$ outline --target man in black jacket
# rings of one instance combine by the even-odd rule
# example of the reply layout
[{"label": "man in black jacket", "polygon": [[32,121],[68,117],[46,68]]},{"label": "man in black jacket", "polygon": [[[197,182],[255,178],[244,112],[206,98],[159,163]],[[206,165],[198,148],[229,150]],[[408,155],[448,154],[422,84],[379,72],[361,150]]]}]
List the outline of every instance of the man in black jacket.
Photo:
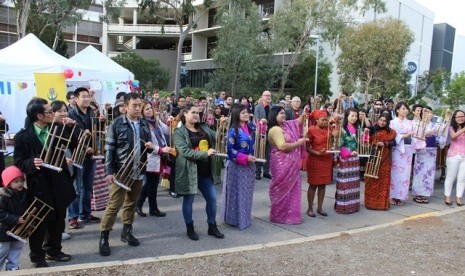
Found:
[{"label": "man in black jacket", "polygon": [[125,96],[125,106],[128,113],[113,120],[107,132],[105,147],[105,168],[106,180],[110,187],[110,198],[101,221],[100,227],[101,233],[99,244],[99,251],[102,256],[109,256],[111,252],[108,240],[109,234],[112,229],[121,206],[123,210],[121,217],[123,225],[123,230],[121,236],[121,240],[128,243],[131,246],[137,246],[141,243],[132,235],[132,226],[136,208],[136,204],[141,190],[145,171],[144,167],[140,175],[136,175],[131,178],[133,182],[130,186],[131,190],[128,191],[115,184],[115,176],[119,170],[125,163],[133,149],[135,156],[135,163],[128,166],[138,166],[139,160],[142,164],[147,158],[147,154],[142,154],[145,147],[152,149],[155,147],[151,141],[151,134],[149,126],[147,122],[141,118],[142,101],[139,95],[135,93],[130,93]]},{"label": "man in black jacket", "polygon": [[[74,229],[81,228],[78,221],[96,223],[100,222],[100,218],[91,215],[91,199],[93,191],[93,186],[96,167],[96,162],[93,158],[94,153],[92,148],[90,146],[86,152],[86,156],[83,163],[82,168],[76,168],[76,189],[79,199],[73,202],[68,209],[68,220],[70,224],[70,228]],[[92,124],[100,122],[93,121],[95,114],[90,107],[91,102],[90,101],[91,97],[87,88],[82,87],[75,89],[74,94],[76,101],[76,107],[69,111],[69,117],[77,122],[78,132],[87,130],[92,131]],[[104,120],[103,115],[102,116],[101,120]]]},{"label": "man in black jacket", "polygon": [[28,103],[26,111],[27,115],[25,127],[19,131],[15,137],[14,156],[15,165],[26,175],[28,191],[28,202],[31,204],[35,196],[54,208],[48,215],[44,221],[29,238],[30,256],[31,261],[35,267],[48,267],[46,260],[65,261],[69,261],[71,256],[62,252],[61,237],[65,227],[66,208],[75,197],[75,193],[69,169],[64,160],[61,165],[62,171],[58,172],[41,166],[44,162],[39,157],[42,151],[49,132],[49,126],[53,121],[54,116],[50,105],[45,99],[39,98],[34,98]]}]

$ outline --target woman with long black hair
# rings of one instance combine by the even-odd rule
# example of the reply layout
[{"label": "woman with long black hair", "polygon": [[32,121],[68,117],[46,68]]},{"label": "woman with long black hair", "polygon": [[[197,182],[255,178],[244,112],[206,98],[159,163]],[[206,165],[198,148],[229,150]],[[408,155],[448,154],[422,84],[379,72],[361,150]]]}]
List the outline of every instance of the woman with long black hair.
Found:
[{"label": "woman with long black hair", "polygon": [[249,122],[249,114],[246,105],[239,104],[232,107],[230,127],[227,138],[227,147],[228,159],[225,168],[225,180],[223,185],[221,214],[224,218],[225,223],[237,227],[241,230],[248,228],[251,224],[251,217],[252,205],[255,177],[255,161],[254,152],[255,128],[253,124]]}]

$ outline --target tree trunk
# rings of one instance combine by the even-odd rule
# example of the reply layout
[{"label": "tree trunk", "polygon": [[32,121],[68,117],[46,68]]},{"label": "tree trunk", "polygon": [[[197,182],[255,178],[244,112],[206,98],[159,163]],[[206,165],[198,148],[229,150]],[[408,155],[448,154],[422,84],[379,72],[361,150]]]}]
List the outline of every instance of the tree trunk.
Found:
[{"label": "tree trunk", "polygon": [[184,41],[188,34],[191,27],[190,28],[190,24],[187,29],[184,31],[182,31],[182,26],[180,26],[181,32],[178,43],[177,52],[176,70],[175,81],[175,86],[174,91],[175,89],[175,96],[177,100],[180,95],[180,75],[182,56],[182,49]]},{"label": "tree trunk", "polygon": [[57,27],[55,34],[54,41],[52,46],[52,50],[56,51],[56,49],[58,45],[59,37],[61,30],[61,24],[58,24]]},{"label": "tree trunk", "polygon": [[22,38],[26,35],[26,30],[27,22],[29,14],[30,6],[30,0],[21,1],[21,4],[19,4],[19,1],[15,1],[16,13],[16,17],[17,17],[16,21],[17,25],[17,30],[18,40]]}]

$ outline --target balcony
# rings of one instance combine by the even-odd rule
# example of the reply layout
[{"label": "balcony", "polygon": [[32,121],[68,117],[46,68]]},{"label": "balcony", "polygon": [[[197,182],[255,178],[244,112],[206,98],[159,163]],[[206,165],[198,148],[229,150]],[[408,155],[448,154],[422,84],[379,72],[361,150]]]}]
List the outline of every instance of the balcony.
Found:
[{"label": "balcony", "polygon": [[[161,26],[163,25],[147,24],[139,24],[135,25],[131,24],[122,24],[124,25],[116,24],[108,24],[108,34],[112,35],[133,36],[148,36],[171,37],[179,37],[180,33],[179,26],[175,25],[167,25]],[[187,28],[186,25],[183,29]]]}]

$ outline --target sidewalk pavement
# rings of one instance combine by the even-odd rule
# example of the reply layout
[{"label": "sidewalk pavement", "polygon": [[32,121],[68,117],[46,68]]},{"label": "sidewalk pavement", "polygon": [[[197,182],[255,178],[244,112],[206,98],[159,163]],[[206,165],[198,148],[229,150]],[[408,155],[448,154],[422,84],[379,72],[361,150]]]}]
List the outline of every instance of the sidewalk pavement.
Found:
[{"label": "sidewalk pavement", "polygon": [[[110,235],[111,257],[101,257],[98,252],[99,224],[82,224],[83,228],[74,230],[69,229],[67,223],[66,231],[71,234],[71,239],[63,242],[63,251],[73,256],[71,261],[62,263],[49,261],[49,265],[58,269],[71,265],[82,265],[82,267],[93,267],[105,264],[97,264],[103,262],[126,261],[142,258],[148,258],[187,254],[212,250],[231,249],[237,247],[283,242],[325,234],[362,228],[384,224],[427,213],[460,207],[455,205],[451,207],[444,205],[443,182],[436,182],[434,194],[430,199],[430,204],[420,204],[413,202],[411,198],[404,206],[391,206],[390,211],[379,211],[367,210],[364,206],[364,183],[361,184],[361,208],[359,212],[347,215],[336,214],[333,209],[335,190],[335,184],[327,185],[323,210],[328,213],[328,217],[318,216],[312,219],[306,215],[307,203],[306,194],[308,186],[306,182],[306,172],[301,172],[302,182],[302,205],[303,223],[299,225],[282,225],[269,222],[270,203],[268,195],[269,181],[265,179],[255,182],[252,217],[252,227],[241,231],[218,221],[220,231],[225,234],[225,239],[217,239],[207,235],[207,228],[205,208],[205,201],[199,194],[196,198],[194,204],[194,218],[196,230],[200,237],[200,241],[191,241],[186,235],[186,230],[181,211],[182,198],[173,199],[164,188],[159,188],[158,197],[159,209],[167,213],[167,217],[135,217],[133,234],[140,240],[141,245],[137,247],[132,247],[120,241],[122,226],[119,216]],[[21,255],[21,269],[32,268],[28,257],[29,251],[27,243]],[[221,198],[221,186],[217,186],[218,202]],[[104,211],[92,212],[96,216],[101,217]],[[148,213],[148,202],[144,206],[144,211]],[[29,270],[32,274],[35,270]]]}]

